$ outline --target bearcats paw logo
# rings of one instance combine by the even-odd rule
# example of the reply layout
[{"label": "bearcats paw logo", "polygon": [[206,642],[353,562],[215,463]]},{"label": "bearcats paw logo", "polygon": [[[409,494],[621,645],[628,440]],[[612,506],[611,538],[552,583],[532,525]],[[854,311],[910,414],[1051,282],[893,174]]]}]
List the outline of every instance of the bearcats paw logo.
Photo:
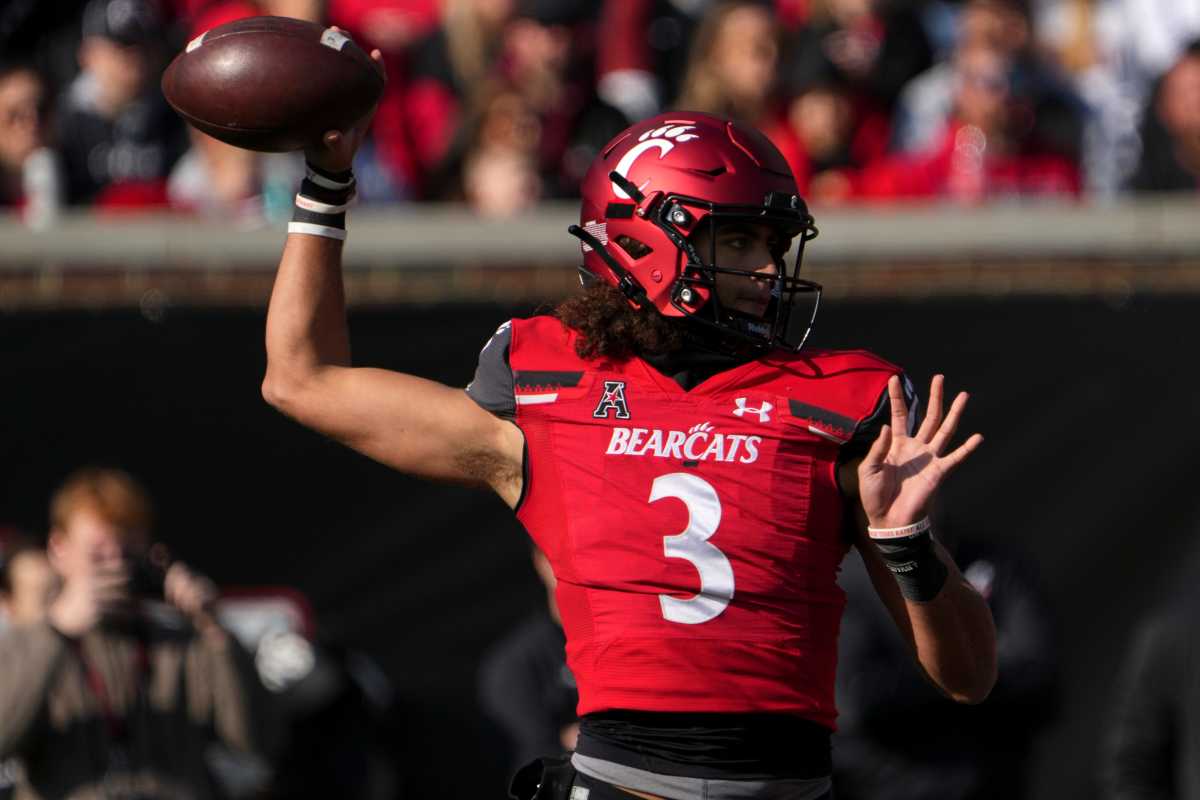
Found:
[{"label": "bearcats paw logo", "polygon": [[[658,128],[646,131],[639,136],[639,142],[620,159],[614,171],[626,178],[636,160],[649,150],[658,149],[660,160],[675,147],[676,143],[683,143],[699,138],[699,134],[691,133],[695,127],[690,121],[676,120]],[[621,199],[630,199],[629,195],[614,183],[612,187],[615,195]],[[648,180],[638,187],[643,192],[650,181]]]}]

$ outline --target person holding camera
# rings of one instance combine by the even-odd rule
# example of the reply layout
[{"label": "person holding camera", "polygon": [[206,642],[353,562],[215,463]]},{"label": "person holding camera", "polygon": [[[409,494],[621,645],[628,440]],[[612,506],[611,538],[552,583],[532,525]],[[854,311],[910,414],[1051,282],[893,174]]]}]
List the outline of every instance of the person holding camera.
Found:
[{"label": "person holding camera", "polygon": [[43,621],[14,628],[0,640],[0,759],[15,756],[21,764],[16,800],[39,798],[208,798],[216,793],[204,758],[215,741],[242,752],[262,753],[266,736],[264,692],[250,659],[213,617],[214,584],[180,563],[168,564],[163,547],[150,542],[151,507],[147,494],[135,480],[123,471],[91,468],[74,473],[53,496],[47,554],[63,584]]}]

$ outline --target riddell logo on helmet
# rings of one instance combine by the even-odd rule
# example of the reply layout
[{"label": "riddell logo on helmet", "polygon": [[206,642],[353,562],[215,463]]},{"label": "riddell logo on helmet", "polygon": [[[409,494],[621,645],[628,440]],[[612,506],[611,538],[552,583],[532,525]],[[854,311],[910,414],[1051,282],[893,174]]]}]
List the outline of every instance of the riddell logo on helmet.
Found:
[{"label": "riddell logo on helmet", "polygon": [[[640,136],[637,144],[624,154],[613,171],[627,178],[630,170],[639,157],[648,151],[657,148],[660,160],[675,147],[675,143],[683,143],[699,138],[699,134],[690,132],[695,129],[693,121],[679,120],[670,120],[666,125],[645,132]],[[630,199],[629,195],[613,182],[612,186],[614,194],[621,199]],[[645,181],[638,189],[645,191],[649,181]]]},{"label": "riddell logo on helmet", "polygon": [[762,437],[739,434],[724,434],[715,432],[711,423],[705,422],[692,427],[687,431],[618,427],[614,427],[605,455],[649,456],[687,461],[704,461],[711,460],[725,462],[753,463],[757,460]]}]

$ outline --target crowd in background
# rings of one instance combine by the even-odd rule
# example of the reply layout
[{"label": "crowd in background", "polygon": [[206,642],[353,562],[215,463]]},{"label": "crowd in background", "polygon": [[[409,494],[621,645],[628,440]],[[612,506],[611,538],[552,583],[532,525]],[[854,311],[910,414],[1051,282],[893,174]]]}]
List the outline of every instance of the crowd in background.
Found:
[{"label": "crowd in background", "polygon": [[32,225],[49,225],[63,206],[87,206],[99,212],[164,208],[256,221],[287,215],[298,168],[296,155],[264,156],[229,147],[187,128],[165,103],[157,84],[163,67],[191,36],[240,17],[274,13],[341,27],[384,55],[389,82],[356,168],[361,203],[465,201],[481,214],[507,216],[546,199],[573,197],[587,165],[604,142],[631,122],[666,109],[709,111],[734,117],[764,129],[787,157],[806,197],[817,207],[857,202],[932,201],[964,204],[1035,199],[1110,198],[1125,192],[1195,191],[1200,185],[1200,0],[332,0],[13,0],[0,9],[0,205],[16,207]]}]

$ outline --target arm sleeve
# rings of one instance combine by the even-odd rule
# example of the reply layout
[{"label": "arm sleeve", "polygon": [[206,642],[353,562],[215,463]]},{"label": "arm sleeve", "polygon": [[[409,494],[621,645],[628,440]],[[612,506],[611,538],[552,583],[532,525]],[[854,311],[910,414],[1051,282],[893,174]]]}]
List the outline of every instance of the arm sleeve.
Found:
[{"label": "arm sleeve", "polygon": [[5,759],[21,751],[45,709],[48,689],[67,651],[67,641],[46,623],[11,630],[0,638],[0,759]]},{"label": "arm sleeve", "polygon": [[[850,440],[842,449],[841,461],[848,461],[865,455],[878,436],[882,426],[890,421],[891,415],[888,391],[886,385],[882,390],[871,413],[857,425]],[[907,374],[900,373],[906,404],[910,412],[908,434],[912,435],[918,427],[922,413],[918,396]]]},{"label": "arm sleeve", "polygon": [[497,330],[481,351],[474,378],[466,388],[466,392],[478,405],[497,416],[507,419],[514,419],[516,415],[513,372],[509,363],[509,352],[511,340],[511,322],[505,322]]}]

